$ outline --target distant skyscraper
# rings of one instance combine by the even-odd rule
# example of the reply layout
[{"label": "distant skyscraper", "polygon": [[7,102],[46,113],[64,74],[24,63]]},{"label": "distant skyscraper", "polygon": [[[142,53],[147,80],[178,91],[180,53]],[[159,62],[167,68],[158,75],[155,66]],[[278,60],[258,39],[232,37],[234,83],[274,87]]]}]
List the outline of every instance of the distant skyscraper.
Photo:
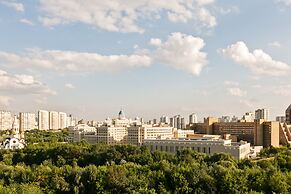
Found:
[{"label": "distant skyscraper", "polygon": [[164,116],[164,114],[161,118],[160,116],[160,123],[170,124],[170,120],[168,116]]},{"label": "distant skyscraper", "polygon": [[63,112],[59,112],[59,129],[63,129],[67,128],[67,114]]},{"label": "distant skyscraper", "polygon": [[44,110],[39,110],[38,113],[38,126],[39,130],[49,130],[49,112]]},{"label": "distant skyscraper", "polygon": [[231,117],[229,116],[223,116],[220,118],[218,118],[219,122],[224,123],[230,122],[231,121]]},{"label": "distant skyscraper", "polygon": [[67,124],[67,127],[74,126],[76,125],[76,118],[74,118],[70,113],[69,117],[68,115],[66,120]]},{"label": "distant skyscraper", "polygon": [[25,131],[33,129],[37,126],[35,126],[36,122],[36,115],[33,113],[21,112],[19,115],[20,126],[19,127],[20,131],[24,132]]},{"label": "distant skyscraper", "polygon": [[288,125],[291,124],[291,103],[288,108],[286,110],[286,122]]},{"label": "distant skyscraper", "polygon": [[7,111],[0,111],[0,130],[6,130],[10,129],[8,130],[12,129],[13,120],[13,116],[11,112]]},{"label": "distant skyscraper", "polygon": [[51,130],[55,130],[59,129],[59,113],[55,111],[50,111],[49,114],[49,129]]},{"label": "distant skyscraper", "polygon": [[198,122],[197,115],[194,113],[190,115],[189,116],[189,124],[199,123]]},{"label": "distant skyscraper", "polygon": [[264,119],[265,121],[269,121],[269,109],[262,108],[264,109],[259,109],[255,111],[255,119]]},{"label": "distant skyscraper", "polygon": [[180,129],[185,128],[185,121],[184,117],[179,116],[181,115],[178,115],[174,116],[174,117],[170,119],[170,125],[175,128]]},{"label": "distant skyscraper", "polygon": [[281,123],[287,122],[286,121],[286,117],[284,116],[277,116],[276,118],[276,122],[277,121]]}]

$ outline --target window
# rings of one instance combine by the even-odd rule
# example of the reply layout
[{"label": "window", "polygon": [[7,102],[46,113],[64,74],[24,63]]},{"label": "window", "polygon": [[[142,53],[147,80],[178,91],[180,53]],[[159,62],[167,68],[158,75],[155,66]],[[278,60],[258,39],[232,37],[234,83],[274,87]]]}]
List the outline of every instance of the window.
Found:
[{"label": "window", "polygon": [[200,147],[199,148],[198,146],[197,151],[200,152]]},{"label": "window", "polygon": [[203,153],[206,153],[206,149],[207,148],[203,147]]},{"label": "window", "polygon": [[209,146],[208,151],[210,155],[211,152],[211,148]]}]

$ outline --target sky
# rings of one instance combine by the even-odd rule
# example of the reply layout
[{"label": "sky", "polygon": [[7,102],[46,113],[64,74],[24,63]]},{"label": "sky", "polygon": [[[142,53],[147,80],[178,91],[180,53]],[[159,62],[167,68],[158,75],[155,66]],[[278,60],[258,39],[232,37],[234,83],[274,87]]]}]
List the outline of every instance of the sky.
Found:
[{"label": "sky", "polygon": [[291,0],[140,0],[112,0],[108,1],[88,0],[0,0],[0,109],[14,111],[35,112],[40,109],[60,111],[70,113],[80,118],[103,120],[107,117],[116,117],[119,110],[123,109],[126,115],[133,118],[137,116],[147,119],[158,118],[162,115],[172,116],[179,114],[185,116],[195,112],[200,120],[207,116],[235,115],[240,117],[246,112],[253,111],[259,108],[270,108],[271,119],[282,114],[291,102]]}]

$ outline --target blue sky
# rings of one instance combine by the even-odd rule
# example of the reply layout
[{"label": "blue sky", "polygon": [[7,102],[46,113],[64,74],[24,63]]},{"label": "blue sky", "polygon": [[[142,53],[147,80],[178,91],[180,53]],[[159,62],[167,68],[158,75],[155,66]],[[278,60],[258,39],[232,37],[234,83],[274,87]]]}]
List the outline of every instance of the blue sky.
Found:
[{"label": "blue sky", "polygon": [[122,106],[128,116],[133,117],[138,116],[150,119],[165,115],[180,114],[186,116],[193,112],[197,113],[200,121],[206,116],[236,115],[240,117],[246,112],[265,107],[270,109],[272,117],[284,114],[284,110],[291,102],[291,38],[291,0],[285,0],[215,0],[142,0],[138,1],[126,0],[104,2],[88,0],[81,4],[76,0],[25,0],[0,0],[0,108],[15,111],[34,111],[41,109],[64,111],[84,118],[101,120],[109,116],[113,118]]}]

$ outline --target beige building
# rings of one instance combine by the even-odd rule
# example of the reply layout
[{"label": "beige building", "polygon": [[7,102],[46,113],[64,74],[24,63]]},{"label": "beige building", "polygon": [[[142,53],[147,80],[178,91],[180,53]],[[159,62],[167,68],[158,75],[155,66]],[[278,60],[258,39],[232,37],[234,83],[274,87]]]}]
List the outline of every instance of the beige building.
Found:
[{"label": "beige building", "polygon": [[265,147],[272,146],[278,146],[279,138],[279,122],[271,122],[263,120],[256,120],[253,122],[239,122],[219,123],[217,119],[211,117],[206,119],[205,119],[204,123],[199,123],[190,125],[190,129],[194,130],[196,134],[197,133],[208,134],[219,135],[230,134],[234,137],[236,137],[237,141],[246,141],[251,143],[251,145],[259,145],[257,146],[264,145]]},{"label": "beige building", "polygon": [[170,139],[174,137],[174,136],[173,132],[174,128],[167,125],[153,125],[155,126],[149,125],[139,125],[135,126],[132,126],[128,127],[128,144],[135,145],[142,145],[145,139]]},{"label": "beige building", "polygon": [[200,139],[177,139],[157,140],[153,140],[145,139],[144,145],[150,149],[152,151],[163,151],[172,153],[176,153],[178,151],[186,149],[190,149],[197,152],[204,153],[208,155],[212,155],[216,153],[227,153],[231,154],[234,158],[239,159],[241,159],[248,158],[250,153],[250,143],[244,142],[238,142],[234,143],[229,140],[218,139],[209,137],[209,138],[204,137]]},{"label": "beige building", "polygon": [[289,125],[286,123],[280,123],[279,126],[279,132],[280,140],[280,144],[287,146],[287,145],[291,145],[291,125]]},{"label": "beige building", "polygon": [[106,144],[113,145],[127,144],[128,132],[128,128],[124,126],[102,126],[97,128],[97,143],[102,143]]},{"label": "beige building", "polygon": [[19,123],[20,123],[19,127],[20,131],[26,131],[31,130],[36,128],[36,115],[33,113],[21,112],[19,115]]},{"label": "beige building", "polygon": [[83,140],[87,141],[89,143],[93,144],[97,143],[97,131],[95,127],[91,127],[86,124],[79,124],[75,126],[70,126],[68,127],[69,139],[68,137],[69,142],[79,142]]},{"label": "beige building", "polygon": [[38,113],[38,129],[41,130],[49,130],[49,112],[44,110],[39,110]]},{"label": "beige building", "polygon": [[55,111],[50,111],[49,114],[49,129],[51,130],[55,130],[59,129],[59,113]]}]

